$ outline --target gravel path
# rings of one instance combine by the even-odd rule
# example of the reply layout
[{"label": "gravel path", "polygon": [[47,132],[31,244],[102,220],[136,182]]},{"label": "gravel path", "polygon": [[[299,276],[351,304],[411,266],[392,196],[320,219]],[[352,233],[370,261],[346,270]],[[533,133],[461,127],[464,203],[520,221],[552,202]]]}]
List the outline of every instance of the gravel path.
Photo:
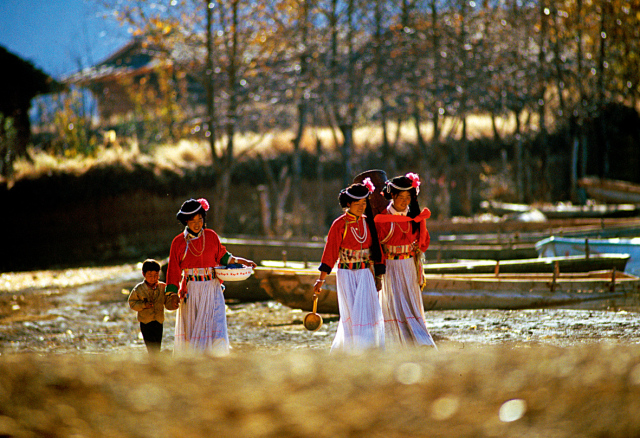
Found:
[{"label": "gravel path", "polygon": [[[6,274],[0,275],[0,347],[3,352],[41,352],[64,353],[69,352],[106,353],[144,350],[134,312],[127,305],[128,292],[140,279],[139,268],[133,264],[113,267]],[[562,347],[585,344],[640,344],[640,312],[552,309],[505,311],[495,310],[427,311],[428,327],[440,348],[460,349],[473,345],[549,345]],[[337,315],[324,315],[324,326],[316,333],[307,332],[302,324],[305,313],[271,301],[250,303],[228,304],[227,312],[230,340],[233,352],[311,349],[329,350],[337,326]],[[166,312],[163,349],[172,351],[175,312]]]}]

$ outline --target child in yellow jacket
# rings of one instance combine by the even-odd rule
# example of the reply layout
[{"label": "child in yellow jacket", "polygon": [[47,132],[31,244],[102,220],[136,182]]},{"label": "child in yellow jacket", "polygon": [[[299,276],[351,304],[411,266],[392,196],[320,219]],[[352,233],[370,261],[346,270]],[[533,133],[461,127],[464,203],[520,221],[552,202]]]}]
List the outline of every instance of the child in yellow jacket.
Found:
[{"label": "child in yellow jacket", "polygon": [[136,285],[132,290],[128,298],[129,306],[134,310],[138,312],[137,318],[140,324],[140,329],[146,346],[149,353],[160,351],[163,331],[164,313],[164,309],[173,310],[177,309],[179,303],[179,299],[177,293],[165,292],[166,284],[159,281],[160,264],[156,260],[148,259],[143,262],[142,271],[144,277],[144,281]]}]

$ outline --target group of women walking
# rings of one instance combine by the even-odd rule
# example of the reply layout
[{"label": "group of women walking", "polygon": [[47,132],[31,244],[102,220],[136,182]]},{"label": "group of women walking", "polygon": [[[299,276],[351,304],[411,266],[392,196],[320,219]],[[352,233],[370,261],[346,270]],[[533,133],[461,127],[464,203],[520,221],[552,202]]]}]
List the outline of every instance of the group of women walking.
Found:
[{"label": "group of women walking", "polygon": [[[369,199],[376,189],[372,181],[367,178],[344,189],[339,193],[338,200],[345,213],[334,220],[329,230],[319,269],[319,276],[314,285],[314,297],[322,292],[326,276],[335,268],[340,319],[330,351],[350,351],[371,348],[410,346],[436,346],[426,326],[421,296],[421,254],[429,246],[429,236],[425,222],[430,214],[428,209],[419,210],[418,199],[420,181],[417,174],[409,173],[384,182],[383,195],[390,202],[385,210],[374,216]],[[205,199],[190,199],[181,206],[176,218],[186,227],[171,243],[166,291],[179,293],[180,302],[177,312],[174,351],[191,349],[206,350],[221,354],[229,353],[229,349],[223,288],[212,267],[235,263],[255,267],[255,262],[230,254],[214,231],[205,227],[206,214],[210,206]]]},{"label": "group of women walking", "polygon": [[385,182],[383,192],[385,198],[390,201],[386,209],[374,217],[369,199],[376,189],[369,177],[361,183],[355,183],[340,192],[339,201],[345,213],[334,221],[329,231],[319,270],[320,274],[314,285],[314,294],[321,294],[325,278],[337,261],[336,279],[340,317],[336,335],[330,351],[347,351],[373,347],[436,346],[426,326],[421,293],[422,272],[421,255],[429,246],[429,237],[425,221],[431,215],[428,209],[420,210],[418,200],[420,181],[417,174],[409,173]]}]

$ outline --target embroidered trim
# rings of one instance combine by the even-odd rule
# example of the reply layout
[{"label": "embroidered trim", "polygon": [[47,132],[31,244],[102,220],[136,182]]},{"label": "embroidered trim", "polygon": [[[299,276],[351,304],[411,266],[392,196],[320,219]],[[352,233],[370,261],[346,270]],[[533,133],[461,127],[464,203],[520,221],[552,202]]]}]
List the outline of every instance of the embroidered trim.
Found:
[{"label": "embroidered trim", "polygon": [[368,268],[370,263],[369,256],[369,249],[355,250],[344,248],[339,248],[339,260],[338,269],[361,269]]},{"label": "embroidered trim", "polygon": [[208,281],[212,280],[216,277],[212,275],[186,275],[185,277],[187,281],[187,282],[192,281]]},{"label": "embroidered trim", "polygon": [[362,262],[358,262],[346,263],[340,262],[338,265],[338,269],[344,269],[355,270],[368,268],[370,264],[368,261],[360,261]]},{"label": "embroidered trim", "polygon": [[390,245],[383,245],[383,249],[385,253],[387,259],[392,260],[399,260],[411,258],[415,256],[415,250],[412,244],[406,245],[396,245],[398,246]]},{"label": "embroidered trim", "polygon": [[207,281],[212,280],[216,277],[214,268],[189,268],[183,270],[183,275],[187,281]]}]

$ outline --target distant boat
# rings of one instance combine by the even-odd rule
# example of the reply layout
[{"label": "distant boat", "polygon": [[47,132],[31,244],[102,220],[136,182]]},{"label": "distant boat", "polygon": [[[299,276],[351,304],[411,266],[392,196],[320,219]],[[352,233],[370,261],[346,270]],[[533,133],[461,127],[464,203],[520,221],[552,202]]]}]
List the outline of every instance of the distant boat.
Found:
[{"label": "distant boat", "polygon": [[425,310],[474,309],[483,309],[488,308],[509,310],[553,307],[574,308],[636,308],[640,302],[640,278],[624,273],[619,273],[614,270],[584,273],[562,274],[506,274],[497,276],[486,274],[428,275],[422,294]]},{"label": "distant boat", "polygon": [[[504,309],[518,309],[552,307],[592,308],[621,307],[631,307],[640,304],[640,278],[614,270],[584,273],[560,274],[553,273],[511,274],[434,274],[426,275],[422,295],[424,310],[481,309],[485,308]],[[260,280],[260,285],[271,298],[291,308],[312,311],[313,284],[318,275],[318,270],[285,268],[256,268],[255,274]],[[317,313],[339,314],[335,274],[330,274],[323,285],[324,292],[319,296]]]},{"label": "distant boat", "polygon": [[[260,287],[273,299],[292,308],[311,311],[313,307],[313,286],[319,274],[318,269],[274,268],[259,267],[254,270],[254,275],[260,282]],[[335,270],[326,277],[323,286],[324,293],[319,296],[317,306],[317,313],[339,314],[337,295]]]},{"label": "distant boat", "polygon": [[[454,262],[436,263],[425,263],[423,267],[426,274],[470,274],[474,273],[481,274],[489,273],[496,274],[519,273],[550,273],[556,271],[563,273],[585,272],[615,269],[619,272],[623,272],[630,257],[628,254],[598,254],[587,257],[580,255],[552,257],[538,257],[525,259],[505,260],[501,261],[493,260],[458,260]],[[272,268],[316,269],[321,262],[306,262],[266,260],[261,262],[262,267]]]},{"label": "distant boat", "polygon": [[635,275],[640,275],[640,237],[630,238],[610,238],[606,239],[588,238],[569,238],[552,236],[536,243],[536,250],[541,257],[545,257],[575,255],[587,255],[608,253],[627,254],[630,256],[626,266],[625,272]]},{"label": "distant boat", "polygon": [[[505,222],[484,222],[462,219],[442,221],[428,219],[427,227],[431,235],[431,245],[425,254],[426,259],[432,261],[463,259],[503,260],[533,258],[537,256],[535,243],[544,238],[553,235],[580,237],[619,237],[640,235],[640,218],[590,218],[588,219],[556,219],[541,223]],[[221,237],[222,242],[231,253],[241,255],[258,263],[264,260],[320,260],[325,244],[324,238],[306,239],[288,239],[251,236]]]},{"label": "distant boat", "polygon": [[481,207],[497,215],[516,215],[538,210],[548,219],[592,218],[617,218],[634,217],[640,215],[640,205],[630,203],[628,204],[599,204],[577,205],[561,203],[557,204],[548,204],[534,205],[509,203],[490,200],[481,202]]},{"label": "distant boat", "polygon": [[547,237],[553,236],[570,237],[608,238],[613,237],[635,237],[640,235],[640,219],[602,219],[594,223],[589,220],[586,224],[578,225],[558,225],[556,220],[546,228],[518,231],[473,233],[456,233],[432,235],[432,243],[436,242],[443,245],[459,245],[514,244],[535,243]]},{"label": "distant boat", "polygon": [[429,274],[474,274],[543,273],[550,273],[557,269],[560,273],[568,273],[585,272],[615,269],[620,272],[624,271],[630,256],[626,254],[600,254],[587,257],[580,255],[553,257],[541,257],[526,259],[505,260],[501,261],[491,260],[461,260],[450,263],[429,263],[424,265],[424,273]]},{"label": "distant boat", "polygon": [[640,219],[601,219],[599,224],[580,225],[571,227],[560,227],[529,231],[502,233],[454,234],[442,234],[438,236],[432,236],[431,244],[424,257],[429,261],[437,261],[467,259],[513,260],[517,259],[536,258],[539,254],[536,248],[536,243],[550,236],[557,236],[583,238],[635,237],[640,235]]},{"label": "distant boat", "polygon": [[595,177],[585,177],[578,180],[578,186],[584,189],[588,197],[600,202],[611,203],[621,203],[640,204],[640,184],[617,180],[606,179]]}]

